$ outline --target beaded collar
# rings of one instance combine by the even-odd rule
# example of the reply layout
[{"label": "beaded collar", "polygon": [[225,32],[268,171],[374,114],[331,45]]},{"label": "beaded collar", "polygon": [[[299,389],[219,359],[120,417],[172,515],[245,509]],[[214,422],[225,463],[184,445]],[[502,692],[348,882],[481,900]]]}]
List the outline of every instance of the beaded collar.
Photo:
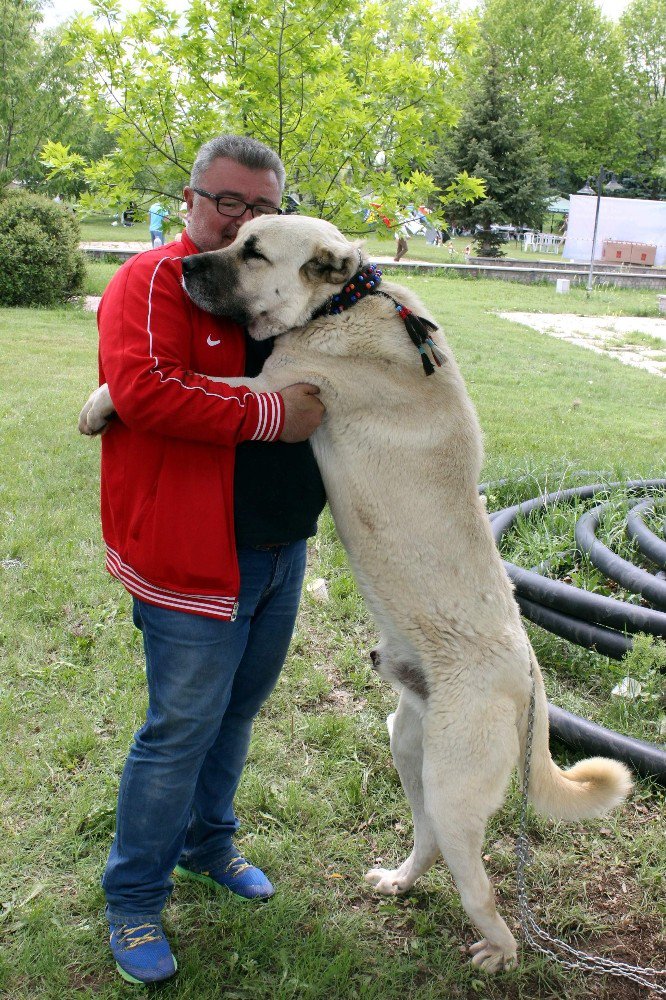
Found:
[{"label": "beaded collar", "polygon": [[[366,296],[374,294],[381,295],[392,302],[412,341],[419,351],[424,371],[427,377],[435,372],[434,362],[437,367],[441,367],[446,357],[432,339],[430,332],[437,330],[437,326],[424,317],[418,316],[386,292],[380,289],[382,271],[370,262],[360,269],[339,292],[330,297],[313,315],[313,319],[327,315],[337,315],[353,306]],[[432,362],[427,354],[426,346],[430,351]]]},{"label": "beaded collar", "polygon": [[330,297],[315,313],[313,318],[325,315],[335,315],[351,307],[363,297],[373,292],[381,284],[382,271],[370,262],[351,278],[340,292]]}]

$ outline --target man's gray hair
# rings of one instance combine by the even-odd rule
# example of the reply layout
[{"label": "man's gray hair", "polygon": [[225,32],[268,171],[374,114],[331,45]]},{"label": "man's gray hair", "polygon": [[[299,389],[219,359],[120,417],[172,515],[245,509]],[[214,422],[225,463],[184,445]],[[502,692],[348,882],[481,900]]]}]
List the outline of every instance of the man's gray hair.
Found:
[{"label": "man's gray hair", "polygon": [[255,139],[246,136],[232,135],[221,135],[204,144],[199,150],[191,171],[190,186],[194,187],[199,185],[202,176],[212,162],[219,158],[227,158],[252,170],[272,170],[275,174],[281,189],[284,188],[286,174],[284,166],[280,158],[272,149]]}]

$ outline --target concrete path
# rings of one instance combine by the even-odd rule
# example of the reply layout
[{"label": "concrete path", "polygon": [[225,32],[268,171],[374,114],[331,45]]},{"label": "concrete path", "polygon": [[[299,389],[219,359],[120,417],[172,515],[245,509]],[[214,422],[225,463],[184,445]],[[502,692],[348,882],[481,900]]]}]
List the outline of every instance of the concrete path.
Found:
[{"label": "concrete path", "polygon": [[[579,316],[568,314],[510,312],[496,314],[503,318],[528,326],[538,331],[606,356],[610,356],[625,364],[643,369],[666,379],[666,320],[658,318],[606,316],[602,317]],[[650,343],[648,338],[658,340],[662,343]]]},{"label": "concrete path", "polygon": [[82,242],[78,245],[82,251],[98,251],[101,253],[127,252],[136,253],[151,249],[151,243],[147,241],[146,242],[134,241],[96,241],[92,242]]}]

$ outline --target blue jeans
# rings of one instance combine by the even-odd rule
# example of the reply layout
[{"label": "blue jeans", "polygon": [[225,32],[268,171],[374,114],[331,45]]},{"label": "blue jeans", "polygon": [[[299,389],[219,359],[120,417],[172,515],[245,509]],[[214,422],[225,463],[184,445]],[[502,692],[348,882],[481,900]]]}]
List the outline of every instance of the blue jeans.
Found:
[{"label": "blue jeans", "polygon": [[143,632],[149,700],[146,722],[136,734],[122,775],[118,800],[115,837],[102,881],[107,901],[107,917],[111,923],[157,922],[173,886],[170,876],[177,862],[193,870],[208,870],[229,859],[238,822],[232,804],[248,751],[253,720],[275,685],[286,656],[300,598],[306,558],[306,541],[264,550],[245,548],[238,551],[241,582],[238,617],[232,623],[162,608],[134,599],[134,622]]}]

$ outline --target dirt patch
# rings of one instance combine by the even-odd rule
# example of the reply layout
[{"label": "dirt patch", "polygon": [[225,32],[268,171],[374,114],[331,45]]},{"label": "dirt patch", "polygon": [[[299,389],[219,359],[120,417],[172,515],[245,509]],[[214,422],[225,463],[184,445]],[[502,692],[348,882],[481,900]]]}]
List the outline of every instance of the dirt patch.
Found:
[{"label": "dirt patch", "polygon": [[497,314],[502,318],[527,326],[537,331],[616,359],[620,362],[666,378],[666,321],[658,318],[624,317],[595,317],[558,314],[512,312]]}]

